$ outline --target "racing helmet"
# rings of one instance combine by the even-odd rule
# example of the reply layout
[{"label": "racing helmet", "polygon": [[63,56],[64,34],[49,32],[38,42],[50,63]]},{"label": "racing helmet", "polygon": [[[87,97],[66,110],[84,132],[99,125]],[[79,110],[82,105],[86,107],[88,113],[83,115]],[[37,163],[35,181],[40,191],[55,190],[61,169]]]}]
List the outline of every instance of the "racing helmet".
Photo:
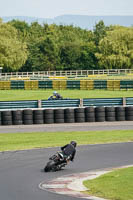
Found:
[{"label": "racing helmet", "polygon": [[56,95],[57,93],[57,91],[55,91],[54,90],[53,95]]},{"label": "racing helmet", "polygon": [[77,143],[74,141],[72,141],[69,143],[75,147],[77,146]]}]

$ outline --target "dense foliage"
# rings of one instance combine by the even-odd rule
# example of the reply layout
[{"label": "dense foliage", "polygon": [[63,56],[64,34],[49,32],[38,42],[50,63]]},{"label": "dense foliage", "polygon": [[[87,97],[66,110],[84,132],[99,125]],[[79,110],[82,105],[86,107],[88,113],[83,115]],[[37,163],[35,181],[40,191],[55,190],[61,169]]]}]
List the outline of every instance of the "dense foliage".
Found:
[{"label": "dense foliage", "polygon": [[132,68],[133,58],[133,27],[110,26],[108,27],[105,26],[103,21],[99,21],[95,26],[93,31],[72,26],[58,25],[53,24],[51,25],[45,24],[41,25],[37,22],[32,23],[30,25],[23,21],[14,20],[7,23],[3,23],[0,19],[0,67],[3,67],[3,71],[34,71],[57,70],[88,70],[99,69],[128,68]]}]

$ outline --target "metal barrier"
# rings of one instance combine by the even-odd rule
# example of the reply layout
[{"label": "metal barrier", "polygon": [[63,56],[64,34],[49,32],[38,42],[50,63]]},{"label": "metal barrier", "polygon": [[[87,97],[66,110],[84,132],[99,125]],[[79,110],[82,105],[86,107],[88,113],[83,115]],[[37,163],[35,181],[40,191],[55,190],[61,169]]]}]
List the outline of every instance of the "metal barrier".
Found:
[{"label": "metal barrier", "polygon": [[24,101],[0,101],[0,109],[16,109],[31,108],[38,108],[38,101],[36,100],[28,100]]},{"label": "metal barrier", "polygon": [[41,106],[42,108],[46,108],[49,107],[47,108],[52,107],[79,107],[80,105],[80,99],[65,99],[61,100],[42,100],[41,102]]},{"label": "metal barrier", "polygon": [[0,110],[5,109],[17,109],[30,108],[34,109],[35,108],[55,108],[62,107],[67,108],[71,107],[76,108],[76,107],[101,106],[133,106],[133,97],[125,97],[123,98],[98,98],[80,99],[72,99],[54,100],[34,100],[16,101],[0,101]]},{"label": "metal barrier", "polygon": [[[119,106],[123,105],[123,98],[95,98],[91,99],[83,99],[83,105],[84,107],[89,106],[118,106],[119,104]],[[132,106],[133,104],[133,98],[132,100]]]}]

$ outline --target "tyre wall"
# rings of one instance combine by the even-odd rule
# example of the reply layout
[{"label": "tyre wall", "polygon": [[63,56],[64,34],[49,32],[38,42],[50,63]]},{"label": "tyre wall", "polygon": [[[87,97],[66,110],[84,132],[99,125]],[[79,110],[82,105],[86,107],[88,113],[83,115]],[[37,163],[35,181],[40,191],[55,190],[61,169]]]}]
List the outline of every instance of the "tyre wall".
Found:
[{"label": "tyre wall", "polygon": [[39,110],[39,109],[34,110],[30,109],[9,111],[0,111],[0,125],[23,125],[42,124],[63,123],[72,123],[97,122],[112,121],[110,122],[117,121],[133,121],[133,106],[125,107],[106,107],[101,106],[97,107],[93,107],[77,108],[55,109],[43,109]]}]

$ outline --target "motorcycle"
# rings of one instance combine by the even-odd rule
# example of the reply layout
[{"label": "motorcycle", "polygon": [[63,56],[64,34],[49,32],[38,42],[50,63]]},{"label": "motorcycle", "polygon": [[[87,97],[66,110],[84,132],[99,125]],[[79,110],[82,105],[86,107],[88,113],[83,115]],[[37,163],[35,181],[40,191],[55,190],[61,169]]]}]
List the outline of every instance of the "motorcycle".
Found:
[{"label": "motorcycle", "polygon": [[62,152],[57,152],[57,153],[50,157],[49,160],[44,169],[44,172],[48,172],[53,171],[53,172],[61,170],[61,169],[67,165],[70,160],[70,156],[66,158],[64,156]]}]

